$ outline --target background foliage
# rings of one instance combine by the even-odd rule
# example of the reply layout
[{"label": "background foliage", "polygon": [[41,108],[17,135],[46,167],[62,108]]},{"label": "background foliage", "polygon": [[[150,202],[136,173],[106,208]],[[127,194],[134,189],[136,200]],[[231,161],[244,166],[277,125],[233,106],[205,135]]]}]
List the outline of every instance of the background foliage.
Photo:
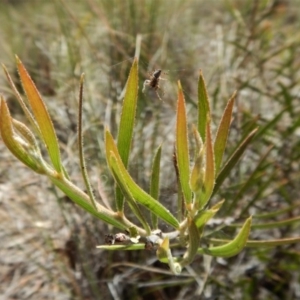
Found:
[{"label": "background foliage", "polygon": [[[210,231],[232,221],[238,222],[252,213],[263,224],[266,213],[279,212],[268,216],[274,223],[300,216],[299,186],[300,126],[299,109],[300,21],[299,1],[253,0],[212,1],[182,0],[163,1],[131,0],[127,1],[107,0],[67,1],[1,0],[0,5],[0,59],[15,76],[14,53],[22,59],[40,90],[54,119],[65,161],[71,176],[81,184],[76,143],[76,119],[78,84],[81,71],[86,73],[84,112],[85,141],[88,169],[97,193],[105,194],[109,203],[112,193],[112,178],[108,177],[104,155],[103,129],[106,124],[115,134],[120,112],[120,98],[135,52],[137,39],[141,38],[140,65],[140,79],[147,79],[147,73],[157,67],[167,71],[162,103],[153,95],[140,94],[139,107],[130,170],[136,181],[146,189],[148,185],[152,152],[163,141],[161,197],[171,210],[176,190],[176,179],[171,161],[173,149],[177,78],[181,80],[191,117],[196,104],[197,80],[200,67],[207,81],[214,119],[218,121],[227,100],[234,90],[238,91],[227,156],[234,152],[236,143],[259,124],[260,129],[241,163],[224,183],[214,200],[227,199]],[[43,178],[34,174],[15,160],[0,142],[0,197],[1,247],[0,292],[8,299],[96,299],[100,297],[107,299],[188,299],[201,292],[206,282],[203,299],[293,299],[300,297],[299,244],[271,249],[245,250],[239,256],[229,259],[210,260],[200,256],[180,279],[171,275],[166,267],[165,273],[158,272],[158,264],[152,252],[119,252],[109,253],[95,249],[95,245],[103,243],[104,235],[111,232],[111,228],[87,215],[59,193]],[[252,239],[284,238],[299,235],[299,223],[291,222],[280,226],[263,228],[252,233]],[[13,98],[3,72],[0,78],[1,93],[7,98]],[[9,101],[10,108],[20,121],[23,117],[15,101]],[[221,238],[232,237],[232,227],[223,227]],[[98,178],[106,184],[100,186]]]}]

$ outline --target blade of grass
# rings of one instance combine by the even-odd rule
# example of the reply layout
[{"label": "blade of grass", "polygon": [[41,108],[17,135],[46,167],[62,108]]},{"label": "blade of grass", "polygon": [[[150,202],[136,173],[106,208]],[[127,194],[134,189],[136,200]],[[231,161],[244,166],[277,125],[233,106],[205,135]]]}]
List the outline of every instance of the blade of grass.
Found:
[{"label": "blade of grass", "polygon": [[[275,169],[269,176],[268,178],[264,178],[264,181],[261,182],[259,186],[258,184],[258,188],[255,195],[253,196],[251,200],[247,202],[247,205],[245,205],[240,213],[240,217],[241,216],[247,213],[250,207],[253,207],[257,201],[261,200],[263,198],[263,194],[270,186],[272,182],[274,182],[275,179],[277,175],[277,170]],[[266,177],[265,175],[264,177]]]},{"label": "blade of grass", "polygon": [[[295,223],[300,221],[300,216],[296,216],[298,217],[295,217],[283,220],[271,222],[261,223],[253,224],[252,227],[254,229],[264,229],[277,228]],[[230,227],[239,227],[242,225],[240,224],[231,224],[227,226]]]},{"label": "blade of grass", "polygon": [[[293,244],[298,243],[300,242],[300,237],[294,237],[292,238],[287,238],[271,240],[248,240],[246,243],[245,247],[250,248],[260,248],[258,249],[265,247],[276,247],[282,245],[289,245]],[[214,244],[220,244],[227,243],[231,240],[219,239],[212,238],[208,240],[208,241]]]},{"label": "blade of grass", "polygon": [[219,173],[217,177],[213,192],[212,196],[213,195],[215,194],[223,182],[227,177],[232,169],[236,164],[250,143],[257,131],[257,127],[256,129],[252,130],[245,139],[241,142],[239,146],[236,150],[227,161]]},{"label": "blade of grass", "polygon": [[289,212],[299,207],[300,206],[300,202],[299,202],[295,204],[279,210],[274,211],[261,214],[255,214],[253,217],[253,218],[258,219],[272,218],[273,217],[284,214],[284,213]]},{"label": "blade of grass", "polygon": [[231,202],[226,211],[228,211],[227,212],[229,216],[234,208],[235,208],[238,201],[240,199],[247,189],[249,187],[252,185],[254,179],[263,163],[272,149],[273,149],[273,146],[269,146],[269,147],[265,153],[266,154],[263,154],[260,160],[257,164],[257,165],[241,188],[235,195]]}]

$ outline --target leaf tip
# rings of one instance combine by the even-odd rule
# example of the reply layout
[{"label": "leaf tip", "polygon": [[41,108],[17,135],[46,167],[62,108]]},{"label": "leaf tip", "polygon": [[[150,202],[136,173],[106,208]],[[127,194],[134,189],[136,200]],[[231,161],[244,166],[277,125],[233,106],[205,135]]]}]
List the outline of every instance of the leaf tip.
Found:
[{"label": "leaf tip", "polygon": [[80,84],[83,84],[84,83],[85,73],[82,73],[80,77]]},{"label": "leaf tip", "polygon": [[254,216],[251,215],[247,218],[246,223],[250,225],[251,225],[252,221],[252,217]]},{"label": "leaf tip", "polygon": [[22,63],[17,54],[15,54],[15,58],[18,65],[21,64],[22,64]]},{"label": "leaf tip", "polygon": [[181,93],[182,92],[182,88],[180,80],[178,80],[178,89]]}]

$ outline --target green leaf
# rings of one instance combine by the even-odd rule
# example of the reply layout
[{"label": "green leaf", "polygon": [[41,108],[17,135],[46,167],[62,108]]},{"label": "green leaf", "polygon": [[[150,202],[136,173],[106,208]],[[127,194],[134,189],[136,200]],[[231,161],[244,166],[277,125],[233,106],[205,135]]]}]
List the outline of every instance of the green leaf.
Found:
[{"label": "green leaf", "polygon": [[256,129],[252,130],[245,139],[241,142],[239,146],[236,150],[227,161],[219,173],[217,177],[216,182],[214,188],[213,195],[214,195],[221,185],[225,179],[226,179],[230,172],[237,163],[251,141],[257,131],[257,127]]},{"label": "green leaf", "polygon": [[[286,238],[271,240],[248,240],[245,246],[245,247],[254,248],[258,248],[260,249],[266,247],[270,248],[271,247],[276,247],[282,245],[289,245],[293,244],[300,243],[300,237],[295,237],[291,238]],[[230,240],[218,239],[213,238],[208,241],[214,244],[222,244],[230,242],[228,241]]]},{"label": "green leaf", "polygon": [[257,219],[264,219],[273,218],[277,216],[284,215],[282,214],[290,212],[300,207],[300,203],[299,201],[292,205],[289,205],[285,207],[278,210],[273,211],[269,212],[270,211],[260,214],[256,214],[252,217],[254,218]]},{"label": "green leaf", "polygon": [[135,183],[126,169],[121,159],[117,148],[111,135],[107,129],[105,142],[106,146],[106,155],[108,164],[111,171],[114,176],[118,176],[118,178],[115,178],[122,187],[123,190],[128,190],[131,195],[132,195],[133,199],[148,208],[151,212],[155,214],[159,217],[164,221],[172,226],[177,229],[179,228],[179,223],[175,217],[162,205],[143,190]]},{"label": "green leaf", "polygon": [[202,140],[205,144],[206,138],[206,131],[207,123],[210,122],[210,108],[207,90],[204,78],[201,70],[200,72],[198,84],[198,130],[202,139]]},{"label": "green leaf", "polygon": [[205,164],[204,166],[205,158],[205,150],[200,135],[198,131],[194,126],[193,128],[193,132],[195,139],[196,144],[196,148],[194,158],[194,165],[191,173],[190,180],[190,184],[191,190],[195,193],[199,192],[199,191],[203,186],[204,182],[205,170]]},{"label": "green leaf", "polygon": [[129,250],[144,250],[145,248],[145,243],[135,243],[137,244],[121,245],[102,245],[96,246],[97,249],[108,250],[112,251]]},{"label": "green leaf", "polygon": [[97,210],[93,207],[87,194],[84,193],[80,190],[73,184],[69,181],[61,177],[57,178],[51,175],[50,179],[53,183],[56,186],[73,201],[82,208],[88,212],[92,215],[105,222],[123,230],[125,230],[129,227],[118,221],[118,215],[115,213],[107,209],[103,206],[97,203]]},{"label": "green leaf", "polygon": [[245,246],[247,242],[250,230],[252,217],[249,217],[245,222],[243,226],[235,238],[231,241],[226,244],[219,246],[207,248],[199,248],[198,251],[199,254],[206,254],[211,256],[222,257],[231,257],[237,255]]},{"label": "green leaf", "polygon": [[190,180],[190,184],[191,190],[195,193],[199,192],[200,189],[203,188],[204,183],[205,169],[203,163],[204,165],[204,149],[202,149],[197,156],[191,173]]},{"label": "green leaf", "polygon": [[17,65],[23,88],[27,96],[28,101],[32,110],[34,116],[36,120],[43,140],[46,146],[49,156],[54,167],[57,172],[61,173],[62,168],[59,147],[58,141],[56,135],[50,116],[44,103],[35,85],[27,71],[17,56]]},{"label": "green leaf", "polygon": [[156,253],[160,261],[164,263],[168,263],[169,266],[174,275],[178,275],[181,273],[182,269],[181,265],[175,261],[177,260],[176,258],[174,259],[171,252],[169,242],[169,238],[167,237],[165,237],[161,244],[159,246]]},{"label": "green leaf", "polygon": [[[118,136],[117,145],[121,159],[126,169],[127,168],[132,140],[136,112],[138,91],[138,61],[136,57],[133,62],[127,82],[126,87],[125,95],[122,107],[122,110],[120,120]],[[117,186],[116,191],[116,202],[118,211],[123,211],[123,196]]]},{"label": "green leaf", "polygon": [[[300,216],[296,216],[298,217],[294,217],[278,221],[269,222],[252,224],[252,228],[255,229],[263,229],[278,228],[296,223],[296,222],[300,222]],[[229,227],[239,227],[242,225],[240,224],[230,224]]]},{"label": "green leaf", "polygon": [[189,243],[187,247],[187,250],[183,257],[183,259],[180,263],[181,267],[183,267],[190,264],[194,259],[195,255],[197,254],[198,248],[200,244],[200,237],[198,229],[193,219],[189,218],[188,219],[188,227],[189,239]]},{"label": "green leaf", "polygon": [[[152,166],[150,184],[150,194],[153,198],[158,200],[159,198],[159,188],[160,174],[160,170],[161,150],[161,146],[159,146],[154,157],[153,163]],[[158,220],[156,215],[152,214],[151,215],[153,229],[157,229],[158,225]]]},{"label": "green leaf", "polygon": [[151,231],[151,230],[145,218],[141,212],[135,200],[127,186],[123,184],[124,180],[123,175],[120,170],[121,169],[119,165],[118,166],[118,161],[114,154],[112,153],[111,152],[110,159],[109,157],[110,161],[111,170],[115,179],[117,182],[130,207],[133,212],[140,221],[143,226],[149,235]]},{"label": "green leaf", "polygon": [[90,200],[94,208],[97,210],[96,200],[93,191],[87,171],[86,166],[84,154],[84,145],[83,147],[84,142],[82,126],[82,116],[83,96],[84,74],[82,74],[80,80],[79,97],[78,118],[77,134],[78,146],[79,154],[80,168],[85,185],[88,194],[90,198]]},{"label": "green leaf", "polygon": [[225,109],[221,120],[218,128],[214,145],[215,163],[215,167],[216,173],[218,173],[222,162],[222,160],[226,145],[229,132],[230,122],[231,124],[232,113],[234,102],[236,96],[235,92],[229,100]]},{"label": "green leaf", "polygon": [[209,209],[201,210],[198,212],[194,218],[197,228],[202,229],[205,225],[219,210],[225,201],[226,200],[223,200],[217,203]]},{"label": "green leaf", "polygon": [[196,193],[196,200],[195,204],[198,209],[202,209],[208,202],[212,194],[215,182],[215,177],[214,156],[212,142],[210,126],[210,122],[207,123],[206,132],[206,141],[205,145],[206,149],[205,151],[206,155],[205,172],[204,180],[204,184],[200,192]]},{"label": "green leaf", "polygon": [[14,93],[27,118],[32,126],[35,132],[42,138],[38,125],[31,112],[27,107],[24,101],[16,87],[14,83],[5,66],[3,65],[2,65],[6,76],[10,86]]},{"label": "green leaf", "polygon": [[22,136],[30,146],[31,149],[32,147],[32,150],[39,152],[38,142],[37,141],[34,135],[26,125],[12,118],[13,126]]},{"label": "green leaf", "polygon": [[205,177],[204,181],[205,189],[205,195],[204,202],[201,207],[203,207],[208,202],[213,191],[214,186],[215,182],[215,170],[214,155],[211,135],[210,122],[207,123],[206,134],[206,158]]},{"label": "green leaf", "polygon": [[[5,100],[2,97],[0,100],[1,107],[0,108],[0,130],[2,138],[4,143],[14,156],[16,157],[27,166],[37,173],[43,174],[45,173],[42,163],[41,165],[41,160],[40,153],[35,148],[35,144],[29,144],[28,140],[31,136],[27,136],[28,139],[25,140],[18,136],[15,132],[13,126],[13,119],[12,119],[7,105]],[[22,128],[24,129],[25,125]]]},{"label": "green leaf", "polygon": [[170,250],[169,243],[169,238],[166,236],[163,240],[161,244],[159,246],[156,252],[156,254],[160,262],[167,263],[168,263],[168,251]]},{"label": "green leaf", "polygon": [[187,207],[188,208],[192,201],[192,192],[189,183],[190,178],[189,159],[188,136],[187,127],[186,112],[184,96],[180,82],[178,82],[178,95],[177,112],[176,135],[176,151],[177,163],[179,174],[180,183],[181,187]]},{"label": "green leaf", "polygon": [[137,58],[135,58],[132,65],[126,86],[126,89],[124,99],[122,106],[122,110],[120,119],[119,130],[118,134],[117,145],[123,164],[127,169],[131,145],[132,141],[135,118],[136,113],[138,90],[138,62]]}]

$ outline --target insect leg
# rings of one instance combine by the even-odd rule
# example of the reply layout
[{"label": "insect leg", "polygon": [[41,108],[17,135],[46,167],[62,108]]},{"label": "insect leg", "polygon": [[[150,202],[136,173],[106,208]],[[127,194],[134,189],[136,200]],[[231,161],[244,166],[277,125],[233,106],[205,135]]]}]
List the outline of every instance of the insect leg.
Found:
[{"label": "insect leg", "polygon": [[142,93],[145,93],[146,89],[146,86],[149,86],[150,82],[150,80],[145,80],[143,86]]},{"label": "insect leg", "polygon": [[158,88],[159,90],[160,88],[158,85],[156,89],[155,87],[155,91],[157,96],[160,101],[163,101],[160,96],[158,92]]}]

